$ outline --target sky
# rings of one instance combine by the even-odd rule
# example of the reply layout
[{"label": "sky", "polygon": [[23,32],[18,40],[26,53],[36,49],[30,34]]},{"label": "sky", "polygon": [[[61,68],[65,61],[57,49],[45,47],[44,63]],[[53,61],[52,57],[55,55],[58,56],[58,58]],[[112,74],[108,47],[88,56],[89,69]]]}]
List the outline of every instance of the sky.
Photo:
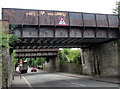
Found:
[{"label": "sky", "polygon": [[116,1],[119,1],[117,0],[0,0],[0,18],[1,16],[1,8],[15,8],[30,9],[46,10],[52,10],[67,11],[81,12],[94,13],[112,14],[113,10],[115,7]]}]

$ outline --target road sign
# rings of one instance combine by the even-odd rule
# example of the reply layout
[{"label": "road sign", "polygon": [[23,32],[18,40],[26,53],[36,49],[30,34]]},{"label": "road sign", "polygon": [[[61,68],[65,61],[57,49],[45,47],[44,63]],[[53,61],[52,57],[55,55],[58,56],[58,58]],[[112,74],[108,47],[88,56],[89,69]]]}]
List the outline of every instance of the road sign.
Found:
[{"label": "road sign", "polygon": [[64,19],[65,18],[60,18],[60,20],[58,24],[59,25],[67,25]]}]

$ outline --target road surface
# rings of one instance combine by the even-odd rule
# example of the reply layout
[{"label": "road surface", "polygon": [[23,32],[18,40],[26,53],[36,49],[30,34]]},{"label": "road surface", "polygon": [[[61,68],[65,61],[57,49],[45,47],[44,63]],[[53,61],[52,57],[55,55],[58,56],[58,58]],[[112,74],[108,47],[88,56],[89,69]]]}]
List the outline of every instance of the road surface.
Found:
[{"label": "road surface", "polygon": [[23,74],[23,75],[25,79],[29,85],[29,86],[34,87],[118,87],[118,84],[109,83],[105,82],[103,82],[92,80],[87,79],[83,78],[70,77],[70,76],[63,75],[59,73],[52,73],[38,70],[40,71],[36,72],[32,72],[30,70],[32,69],[30,67],[27,74]]}]

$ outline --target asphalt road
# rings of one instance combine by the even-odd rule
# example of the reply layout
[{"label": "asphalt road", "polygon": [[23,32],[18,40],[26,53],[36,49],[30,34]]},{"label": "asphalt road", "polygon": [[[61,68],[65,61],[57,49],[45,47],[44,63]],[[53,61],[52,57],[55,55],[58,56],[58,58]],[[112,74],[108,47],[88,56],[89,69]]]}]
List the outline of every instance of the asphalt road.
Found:
[{"label": "asphalt road", "polygon": [[73,77],[68,76],[57,73],[51,73],[42,71],[34,72],[29,71],[32,69],[29,69],[27,74],[25,74],[23,75],[29,85],[29,86],[34,87],[118,87],[118,84],[109,83],[103,82],[92,80],[87,79],[83,78],[79,78]]}]

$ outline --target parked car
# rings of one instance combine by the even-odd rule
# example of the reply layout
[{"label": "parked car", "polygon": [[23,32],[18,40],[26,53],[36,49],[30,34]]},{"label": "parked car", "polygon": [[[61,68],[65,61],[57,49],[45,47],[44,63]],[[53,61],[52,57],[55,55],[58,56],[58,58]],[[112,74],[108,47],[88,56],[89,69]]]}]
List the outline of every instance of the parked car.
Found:
[{"label": "parked car", "polygon": [[32,67],[31,72],[37,72],[37,69],[33,68]]}]

